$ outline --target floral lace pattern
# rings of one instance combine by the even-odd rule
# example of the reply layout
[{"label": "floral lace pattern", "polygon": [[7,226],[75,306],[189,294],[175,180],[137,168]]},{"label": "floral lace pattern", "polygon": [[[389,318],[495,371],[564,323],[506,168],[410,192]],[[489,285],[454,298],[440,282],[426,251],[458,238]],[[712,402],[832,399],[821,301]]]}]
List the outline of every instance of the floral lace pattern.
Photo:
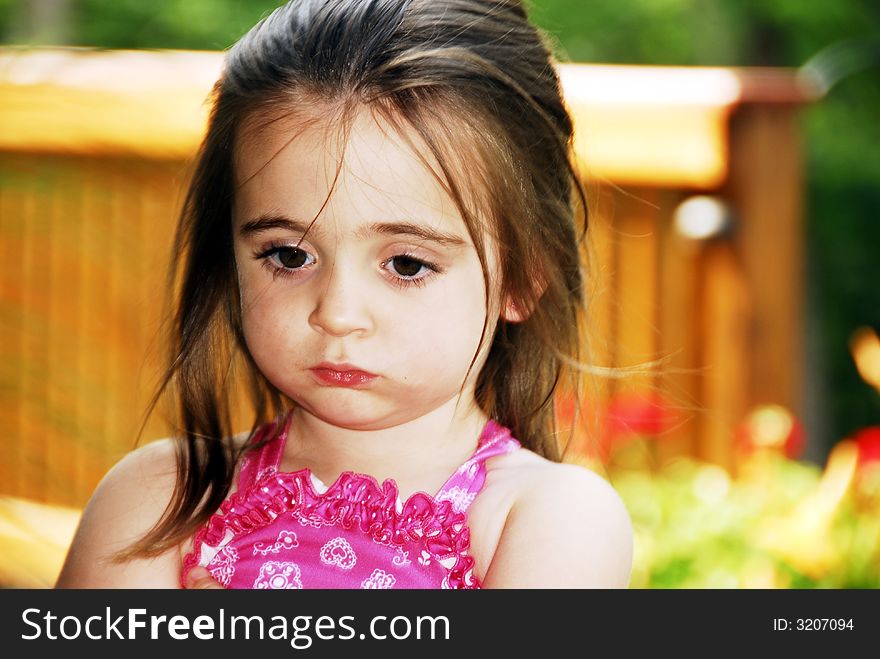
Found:
[{"label": "floral lace pattern", "polygon": [[253,589],[302,589],[303,587],[300,579],[301,573],[299,566],[295,563],[291,562],[284,562],[268,561],[261,566],[260,571],[253,585]]}]

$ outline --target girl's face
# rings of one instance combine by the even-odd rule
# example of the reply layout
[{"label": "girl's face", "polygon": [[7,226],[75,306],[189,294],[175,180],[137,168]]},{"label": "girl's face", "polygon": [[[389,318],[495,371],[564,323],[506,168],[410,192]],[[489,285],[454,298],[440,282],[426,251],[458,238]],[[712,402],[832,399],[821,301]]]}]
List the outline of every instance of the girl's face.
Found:
[{"label": "girl's face", "polygon": [[[240,288],[244,335],[252,357],[266,378],[305,410],[330,424],[353,429],[375,430],[398,425],[425,415],[458,395],[478,347],[487,312],[484,279],[478,256],[455,204],[405,140],[382,120],[363,110],[354,120],[347,144],[340,144],[340,131],[320,121],[303,130],[293,118],[267,123],[257,130],[243,132],[236,150],[236,191],[234,211],[234,247]],[[465,385],[463,404],[473,401],[473,384],[484,362],[499,313],[493,302],[483,347]],[[493,248],[488,250],[490,282],[497,280]],[[318,218],[306,234],[310,220]]]}]

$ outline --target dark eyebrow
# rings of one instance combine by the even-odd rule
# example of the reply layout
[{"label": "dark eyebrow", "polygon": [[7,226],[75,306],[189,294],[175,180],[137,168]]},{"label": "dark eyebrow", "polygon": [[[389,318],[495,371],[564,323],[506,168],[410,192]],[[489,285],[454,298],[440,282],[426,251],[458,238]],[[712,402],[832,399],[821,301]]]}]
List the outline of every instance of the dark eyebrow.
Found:
[{"label": "dark eyebrow", "polygon": [[281,229],[293,232],[306,233],[309,228],[310,224],[299,220],[292,219],[282,215],[274,214],[265,214],[243,223],[239,230],[241,236],[246,237],[274,229]]},{"label": "dark eyebrow", "polygon": [[[447,246],[458,247],[466,245],[466,241],[456,234],[440,231],[418,224],[407,222],[384,222],[370,224],[360,229],[356,234],[357,239],[365,239],[371,234],[380,234],[392,236],[400,235],[413,237]],[[274,229],[278,229],[305,234],[309,229],[310,223],[275,214],[268,214],[257,217],[242,224],[239,230],[240,234],[245,237]],[[310,230],[315,233],[319,233],[318,227],[315,223]]]}]

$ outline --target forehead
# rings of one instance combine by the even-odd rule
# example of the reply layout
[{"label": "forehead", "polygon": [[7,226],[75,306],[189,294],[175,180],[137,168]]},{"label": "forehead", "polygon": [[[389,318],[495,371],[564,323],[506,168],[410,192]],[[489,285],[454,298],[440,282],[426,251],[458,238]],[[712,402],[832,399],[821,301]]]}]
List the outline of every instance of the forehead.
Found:
[{"label": "forehead", "polygon": [[438,175],[440,169],[430,150],[411,128],[395,128],[378,113],[363,107],[346,120],[313,112],[307,115],[291,114],[272,119],[255,115],[245,121],[236,141],[234,164],[236,185],[235,214],[239,222],[266,212],[279,212],[310,219],[321,211],[367,217],[373,220],[424,219],[442,220],[447,225],[457,222],[464,231],[463,221],[442,177]]}]

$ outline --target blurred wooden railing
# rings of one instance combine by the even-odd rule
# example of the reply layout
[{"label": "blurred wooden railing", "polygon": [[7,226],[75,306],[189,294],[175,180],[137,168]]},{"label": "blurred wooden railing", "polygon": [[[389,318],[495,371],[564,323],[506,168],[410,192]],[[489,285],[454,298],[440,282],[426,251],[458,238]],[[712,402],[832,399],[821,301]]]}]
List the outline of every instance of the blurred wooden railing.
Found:
[{"label": "blurred wooden railing", "polygon": [[[221,66],[221,53],[0,49],[0,343],[2,394],[0,417],[6,436],[0,471],[0,493],[39,502],[81,507],[106,469],[132,446],[140,417],[157,377],[156,352],[167,255],[192,156],[204,131],[207,96]],[[679,413],[655,449],[658,460],[688,453],[729,466],[731,429],[752,405],[778,402],[797,413],[801,406],[802,279],[801,158],[795,113],[809,96],[790,71],[565,65],[560,67],[566,98],[576,121],[576,150],[585,171],[593,203],[591,229],[595,255],[592,288],[593,362],[608,366],[626,366],[665,358],[663,369],[611,381],[589,405],[601,407],[622,392],[660,392]],[[691,238],[682,228],[682,202],[696,195],[709,196],[733,215],[732,229],[708,239]],[[146,428],[147,440],[169,434],[156,418]],[[572,447],[572,456],[587,451],[588,427]]]}]

